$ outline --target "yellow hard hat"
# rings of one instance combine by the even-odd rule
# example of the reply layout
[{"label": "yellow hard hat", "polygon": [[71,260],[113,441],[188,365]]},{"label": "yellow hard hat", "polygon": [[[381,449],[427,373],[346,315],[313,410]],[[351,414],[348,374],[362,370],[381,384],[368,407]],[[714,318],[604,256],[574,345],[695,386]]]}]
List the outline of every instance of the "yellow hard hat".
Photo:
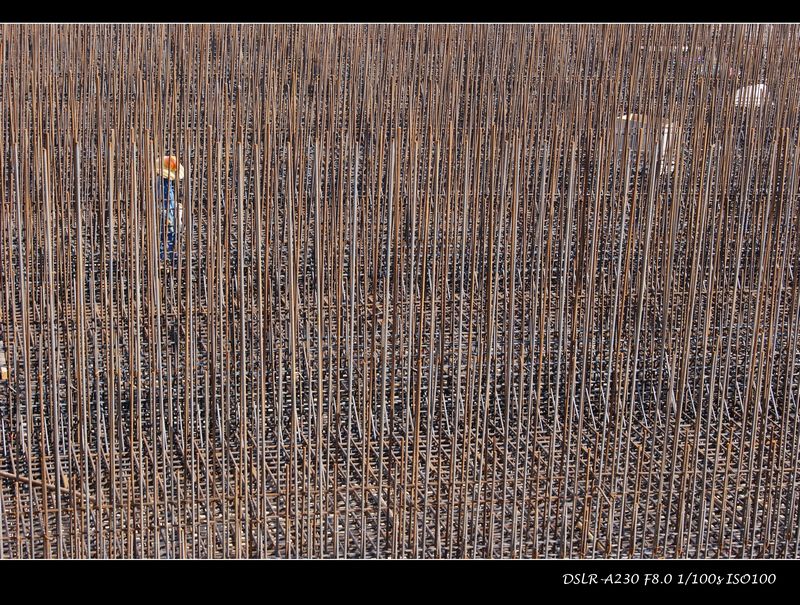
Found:
[{"label": "yellow hard hat", "polygon": [[183,178],[184,174],[184,168],[178,161],[177,157],[173,155],[168,156],[163,156],[160,161],[157,161],[156,170],[162,177],[171,180],[176,180],[176,175],[179,180]]}]

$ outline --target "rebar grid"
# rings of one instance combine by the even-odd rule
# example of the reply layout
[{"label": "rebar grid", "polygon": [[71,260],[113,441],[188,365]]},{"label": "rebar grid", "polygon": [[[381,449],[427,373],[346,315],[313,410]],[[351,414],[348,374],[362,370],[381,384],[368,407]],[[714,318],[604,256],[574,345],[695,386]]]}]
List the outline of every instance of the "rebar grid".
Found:
[{"label": "rebar grid", "polygon": [[[798,26],[624,25],[2,25],[0,91],[0,329],[10,378],[0,388],[0,558],[456,557],[460,558],[615,557],[799,557],[798,279]],[[185,213],[176,267],[161,261],[155,158],[175,153],[187,170],[175,191]],[[764,100],[741,90],[759,83],[767,86]]]}]

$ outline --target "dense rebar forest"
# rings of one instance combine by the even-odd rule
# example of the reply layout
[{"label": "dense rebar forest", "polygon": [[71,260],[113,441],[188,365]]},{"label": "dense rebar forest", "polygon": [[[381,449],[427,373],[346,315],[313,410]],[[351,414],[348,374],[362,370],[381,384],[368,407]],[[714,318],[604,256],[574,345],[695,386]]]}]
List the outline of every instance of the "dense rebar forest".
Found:
[{"label": "dense rebar forest", "polygon": [[[601,558],[796,558],[800,552],[799,417],[798,413],[800,300],[798,205],[800,26],[778,25],[1,25],[0,32],[0,366],[0,558],[302,557],[307,558]],[[166,255],[160,157],[175,155],[185,172],[170,182],[178,211],[173,254]]]}]

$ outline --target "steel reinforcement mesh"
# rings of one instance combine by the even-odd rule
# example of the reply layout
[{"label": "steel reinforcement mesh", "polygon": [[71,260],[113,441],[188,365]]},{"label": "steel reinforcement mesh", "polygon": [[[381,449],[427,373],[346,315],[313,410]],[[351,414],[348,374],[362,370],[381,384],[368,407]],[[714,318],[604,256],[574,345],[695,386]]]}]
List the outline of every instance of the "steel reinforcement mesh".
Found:
[{"label": "steel reinforcement mesh", "polygon": [[[205,557],[530,558],[799,557],[800,514],[798,397],[800,302],[798,207],[800,27],[795,25],[6,25],[0,26],[0,362],[8,371],[0,389],[0,558]],[[175,154],[186,171],[174,190],[183,213],[175,264],[160,256],[164,233],[156,158]]]}]

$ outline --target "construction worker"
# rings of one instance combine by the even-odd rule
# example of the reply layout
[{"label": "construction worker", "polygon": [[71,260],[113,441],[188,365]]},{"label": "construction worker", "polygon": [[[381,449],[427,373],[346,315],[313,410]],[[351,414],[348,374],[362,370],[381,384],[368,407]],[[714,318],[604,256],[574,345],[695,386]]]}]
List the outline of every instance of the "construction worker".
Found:
[{"label": "construction worker", "polygon": [[157,163],[156,170],[161,180],[161,203],[159,207],[162,217],[160,225],[160,259],[175,263],[177,259],[176,252],[176,239],[181,227],[182,217],[182,204],[176,204],[175,198],[174,181],[183,179],[184,173],[184,168],[178,161],[176,156],[170,155],[161,158]]}]

